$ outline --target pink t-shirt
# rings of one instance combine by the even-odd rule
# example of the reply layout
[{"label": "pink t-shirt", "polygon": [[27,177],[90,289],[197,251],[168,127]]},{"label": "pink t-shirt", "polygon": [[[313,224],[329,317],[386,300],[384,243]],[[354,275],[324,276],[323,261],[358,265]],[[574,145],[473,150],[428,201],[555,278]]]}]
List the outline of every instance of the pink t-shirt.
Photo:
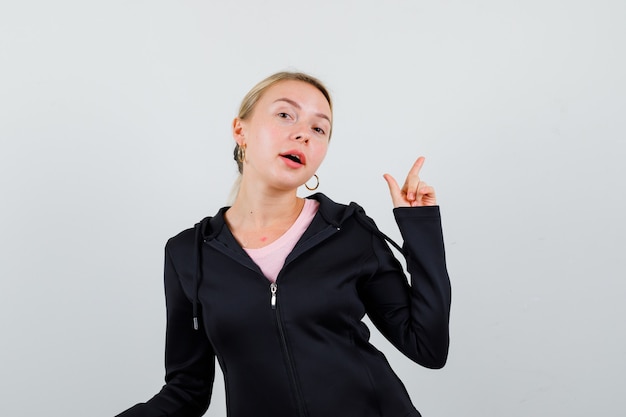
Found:
[{"label": "pink t-shirt", "polygon": [[282,268],[287,257],[312,221],[319,207],[319,202],[311,199],[305,199],[303,209],[294,223],[285,233],[276,240],[268,245],[261,248],[253,249],[244,249],[251,258],[260,268],[269,281],[275,282],[278,274]]}]

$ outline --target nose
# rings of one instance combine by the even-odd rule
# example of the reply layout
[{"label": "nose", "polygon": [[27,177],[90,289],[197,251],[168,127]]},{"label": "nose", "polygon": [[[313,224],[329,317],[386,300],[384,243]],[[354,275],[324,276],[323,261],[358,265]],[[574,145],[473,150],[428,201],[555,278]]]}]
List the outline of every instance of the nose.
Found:
[{"label": "nose", "polygon": [[292,136],[294,140],[303,142],[307,144],[310,138],[309,126],[307,122],[303,121],[299,121],[299,122],[293,125]]},{"label": "nose", "polygon": [[296,134],[294,138],[295,140],[302,141],[306,143],[309,141],[309,138],[303,134]]}]

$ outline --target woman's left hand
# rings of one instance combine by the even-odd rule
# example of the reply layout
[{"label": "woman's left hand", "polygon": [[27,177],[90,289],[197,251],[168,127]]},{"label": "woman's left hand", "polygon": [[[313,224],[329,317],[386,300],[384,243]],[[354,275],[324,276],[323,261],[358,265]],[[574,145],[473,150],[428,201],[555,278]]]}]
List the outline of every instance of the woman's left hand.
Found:
[{"label": "woman's left hand", "polygon": [[436,205],[436,197],[434,188],[420,180],[419,174],[426,158],[420,156],[413,165],[409,172],[402,188],[401,189],[394,178],[389,174],[384,174],[384,177],[389,187],[394,208],[401,207],[408,207],[431,206]]}]

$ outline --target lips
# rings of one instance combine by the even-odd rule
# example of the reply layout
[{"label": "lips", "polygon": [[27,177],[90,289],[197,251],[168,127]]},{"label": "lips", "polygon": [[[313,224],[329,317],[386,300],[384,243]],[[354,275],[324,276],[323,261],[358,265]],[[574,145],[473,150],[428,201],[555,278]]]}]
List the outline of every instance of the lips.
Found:
[{"label": "lips", "polygon": [[288,159],[292,161],[301,165],[305,165],[306,163],[305,155],[298,151],[289,151],[284,153],[280,154],[281,157]]}]

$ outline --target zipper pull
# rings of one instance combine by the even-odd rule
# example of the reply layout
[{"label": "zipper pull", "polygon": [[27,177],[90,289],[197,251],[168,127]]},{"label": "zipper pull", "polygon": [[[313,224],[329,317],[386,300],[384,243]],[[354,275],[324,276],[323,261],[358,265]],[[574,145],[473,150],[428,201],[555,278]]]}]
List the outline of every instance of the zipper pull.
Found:
[{"label": "zipper pull", "polygon": [[274,282],[273,281],[270,285],[271,299],[271,305],[272,309],[276,309],[276,305],[277,297],[276,292],[277,294],[277,284]]}]

